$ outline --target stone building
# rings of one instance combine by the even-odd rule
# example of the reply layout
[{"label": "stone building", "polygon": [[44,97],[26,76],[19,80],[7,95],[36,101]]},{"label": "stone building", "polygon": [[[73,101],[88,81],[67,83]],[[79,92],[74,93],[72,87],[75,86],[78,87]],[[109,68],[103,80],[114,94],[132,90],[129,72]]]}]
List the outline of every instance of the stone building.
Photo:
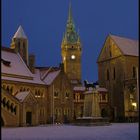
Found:
[{"label": "stone building", "polygon": [[83,86],[76,86],[73,88],[73,92],[74,104],[74,119],[79,118],[77,117],[82,117],[83,116],[84,106],[84,102],[85,96],[84,98],[85,87]]},{"label": "stone building", "polygon": [[[58,122],[62,123],[67,122],[71,122],[73,118],[73,94],[71,85],[64,71],[63,65],[60,65],[60,67],[53,67],[45,68],[35,67],[35,55],[28,55],[28,40],[21,26],[20,26],[12,39],[11,48],[2,47],[2,56],[1,63],[2,71],[1,75],[2,81],[2,100],[1,104],[2,108],[2,116],[1,120],[2,120],[4,126],[17,126],[36,125],[41,124],[52,123],[51,117],[53,117],[53,123]],[[56,94],[59,96],[55,98]]]},{"label": "stone building", "polygon": [[108,89],[109,93],[109,102],[110,110],[111,120],[122,120],[126,119],[130,117],[137,118],[138,116],[138,98],[139,94],[138,89],[138,70],[139,72],[138,61],[139,56],[138,53],[138,42],[139,41],[126,38],[113,35],[110,34],[106,39],[97,61],[98,67],[98,71],[99,83],[100,87],[105,87]]},{"label": "stone building", "polygon": [[[47,102],[48,110],[47,110],[49,118],[48,119],[48,123],[52,122],[53,121],[55,123],[63,123],[72,122],[73,118],[73,111],[74,107],[73,102],[73,94],[72,87],[68,78],[64,71],[64,67],[63,64],[60,64],[60,67],[38,67],[41,73],[41,78],[47,86]],[[50,93],[52,94],[49,94]]]}]

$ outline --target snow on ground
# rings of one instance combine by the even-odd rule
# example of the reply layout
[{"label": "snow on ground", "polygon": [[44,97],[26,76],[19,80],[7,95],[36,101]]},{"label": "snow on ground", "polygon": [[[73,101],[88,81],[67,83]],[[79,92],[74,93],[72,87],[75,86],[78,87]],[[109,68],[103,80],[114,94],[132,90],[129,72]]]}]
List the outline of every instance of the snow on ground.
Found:
[{"label": "snow on ground", "polygon": [[3,127],[1,131],[2,133],[2,140],[138,140],[138,123],[113,123],[113,124],[106,126],[82,126],[62,125],[57,125],[51,126],[53,125],[48,125],[33,127],[25,127],[7,128]]}]

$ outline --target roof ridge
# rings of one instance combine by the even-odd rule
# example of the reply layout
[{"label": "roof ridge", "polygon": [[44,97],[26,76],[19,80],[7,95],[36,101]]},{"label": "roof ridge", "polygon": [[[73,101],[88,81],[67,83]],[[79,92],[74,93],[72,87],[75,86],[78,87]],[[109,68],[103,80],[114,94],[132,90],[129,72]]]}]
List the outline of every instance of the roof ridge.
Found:
[{"label": "roof ridge", "polygon": [[124,39],[135,41],[139,41],[136,39],[134,39],[123,36],[113,35],[114,34],[109,34],[112,38],[113,36],[116,37],[123,39]]}]

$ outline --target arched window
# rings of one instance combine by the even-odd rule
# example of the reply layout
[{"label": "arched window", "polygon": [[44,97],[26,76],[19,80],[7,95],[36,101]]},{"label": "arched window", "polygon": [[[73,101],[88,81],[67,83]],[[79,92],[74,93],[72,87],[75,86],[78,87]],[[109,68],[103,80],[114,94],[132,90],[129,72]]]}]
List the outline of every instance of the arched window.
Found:
[{"label": "arched window", "polygon": [[13,87],[10,88],[10,92],[12,95],[13,89]]},{"label": "arched window", "polygon": [[6,98],[4,97],[2,101],[3,103],[3,107],[7,106],[6,105]]},{"label": "arched window", "polygon": [[8,93],[10,90],[8,85],[7,88]]},{"label": "arched window", "polygon": [[16,116],[17,109],[16,105],[14,108],[14,112]]},{"label": "arched window", "polygon": [[20,52],[20,40],[18,43],[18,52]]},{"label": "arched window", "polygon": [[109,74],[109,70],[107,68],[107,73],[106,77],[107,75],[107,79],[108,81],[110,79]]},{"label": "arched window", "polygon": [[25,87],[23,90],[24,91],[26,91]]},{"label": "arched window", "polygon": [[55,91],[54,93],[54,97],[58,97],[58,91]]},{"label": "arched window", "polygon": [[13,111],[14,113],[14,104],[12,102],[10,108],[12,113]]},{"label": "arched window", "polygon": [[8,99],[7,104],[7,108],[9,111],[10,107],[10,101]]},{"label": "arched window", "polygon": [[20,89],[20,93],[22,90],[22,86]]},{"label": "arched window", "polygon": [[26,57],[26,51],[25,42],[23,42],[23,56]]},{"label": "arched window", "polygon": [[6,85],[3,85],[3,89],[6,89]]},{"label": "arched window", "polygon": [[69,97],[69,93],[67,91],[65,94],[66,99],[67,98]]},{"label": "arched window", "polygon": [[115,81],[116,76],[116,72],[114,67],[113,72],[113,78]]},{"label": "arched window", "polygon": [[133,67],[133,78],[136,78],[136,67]]},{"label": "arched window", "polygon": [[36,89],[35,92],[35,97],[38,97],[38,94]]}]

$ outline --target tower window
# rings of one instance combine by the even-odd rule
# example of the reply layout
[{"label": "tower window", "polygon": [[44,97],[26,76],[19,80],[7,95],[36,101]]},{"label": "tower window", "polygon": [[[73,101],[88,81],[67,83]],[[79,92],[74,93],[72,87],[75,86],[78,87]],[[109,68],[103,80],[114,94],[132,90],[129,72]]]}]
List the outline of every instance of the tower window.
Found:
[{"label": "tower window", "polygon": [[18,53],[20,50],[20,42],[18,42]]},{"label": "tower window", "polygon": [[112,53],[110,49],[110,57],[112,57]]},{"label": "tower window", "polygon": [[23,49],[25,46],[25,42],[23,42]]},{"label": "tower window", "polygon": [[136,78],[136,67],[133,67],[133,78]]},{"label": "tower window", "polygon": [[115,81],[116,76],[116,72],[114,67],[113,72],[113,78]]},{"label": "tower window", "polygon": [[109,70],[107,68],[107,73],[106,77],[107,75],[107,80],[111,79],[109,77]]}]

